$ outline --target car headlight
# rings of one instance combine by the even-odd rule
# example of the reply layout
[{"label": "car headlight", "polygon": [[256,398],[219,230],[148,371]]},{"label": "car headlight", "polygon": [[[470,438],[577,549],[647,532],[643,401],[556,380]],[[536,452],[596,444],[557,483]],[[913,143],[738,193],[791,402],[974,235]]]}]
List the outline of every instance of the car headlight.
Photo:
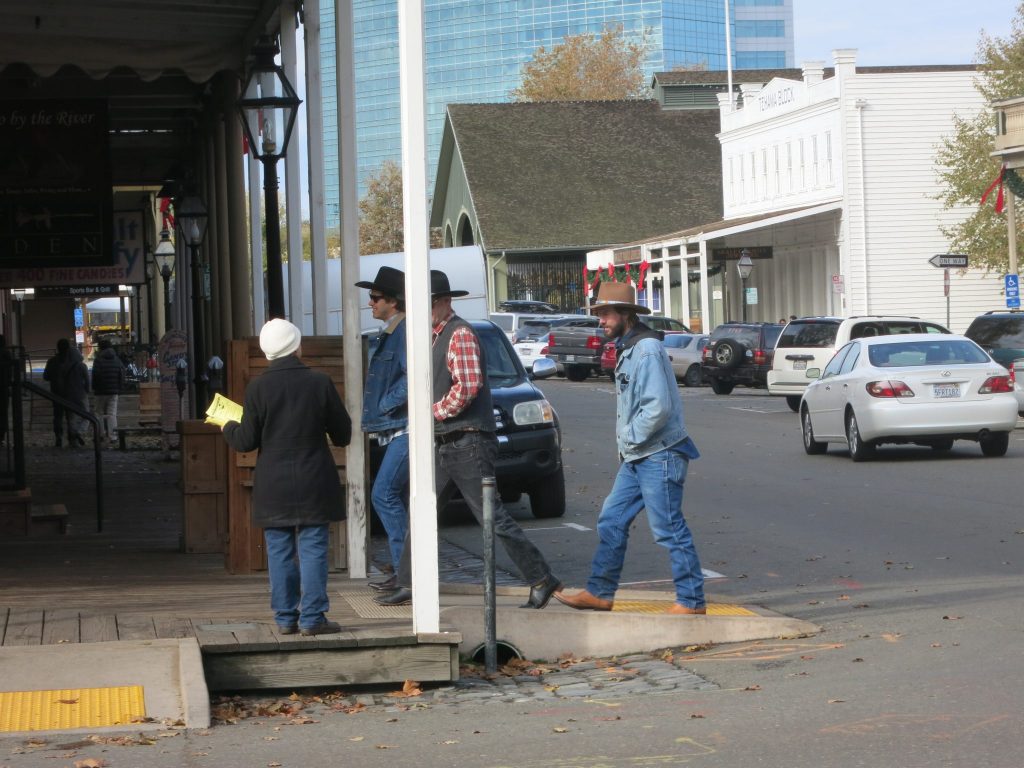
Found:
[{"label": "car headlight", "polygon": [[545,400],[536,400],[515,404],[513,411],[513,420],[516,425],[521,426],[540,424],[554,424],[554,412],[549,402]]}]

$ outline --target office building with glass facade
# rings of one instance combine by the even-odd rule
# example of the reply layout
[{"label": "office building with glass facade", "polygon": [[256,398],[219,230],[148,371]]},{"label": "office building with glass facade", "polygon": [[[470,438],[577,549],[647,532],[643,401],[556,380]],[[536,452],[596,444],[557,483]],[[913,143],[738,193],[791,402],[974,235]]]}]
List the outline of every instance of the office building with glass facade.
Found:
[{"label": "office building with glass facade", "polygon": [[[726,69],[724,0],[425,0],[425,43],[426,49],[428,178],[432,177],[437,162],[446,107],[450,103],[491,103],[509,100],[509,92],[519,85],[522,65],[531,60],[537,48],[558,45],[565,36],[590,32],[597,35],[610,26],[619,26],[635,40],[645,39],[649,51],[644,67],[647,74],[681,68]],[[362,196],[366,178],[377,172],[385,160],[401,161],[397,9],[396,0],[353,0],[356,92],[357,168]],[[734,67],[793,67],[792,0],[730,0]],[[334,0],[321,0],[322,39],[321,50],[325,152],[327,226],[338,226],[338,213],[334,14]]]}]

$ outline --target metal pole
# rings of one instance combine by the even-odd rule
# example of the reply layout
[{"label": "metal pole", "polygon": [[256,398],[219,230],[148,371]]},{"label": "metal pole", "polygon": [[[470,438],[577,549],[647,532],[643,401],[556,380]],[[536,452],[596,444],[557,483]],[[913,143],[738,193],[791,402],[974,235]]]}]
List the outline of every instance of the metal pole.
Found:
[{"label": "metal pole", "polygon": [[161,275],[163,282],[164,292],[163,296],[164,300],[164,334],[173,328],[172,315],[172,311],[169,290],[169,284],[172,271],[168,270],[161,270]]},{"label": "metal pole", "polygon": [[944,291],[946,302],[946,327],[949,328],[951,319],[950,298],[950,272],[949,268],[944,268]]},{"label": "metal pole", "polygon": [[264,158],[265,224],[267,248],[267,265],[268,313],[270,318],[286,318],[282,270],[280,224],[278,208],[278,180],[276,172],[276,159]]},{"label": "metal pole", "polygon": [[199,259],[199,246],[190,244],[191,260],[192,286],[193,343],[194,355],[193,367],[194,373],[195,401],[195,417],[200,419],[206,408],[205,384],[204,329],[202,312],[203,292],[203,271]]},{"label": "metal pole", "polygon": [[1014,275],[1018,274],[1017,259],[1016,229],[1015,212],[1015,197],[1012,191],[1007,187],[1006,191],[1007,195],[1008,261],[1008,273]]},{"label": "metal pole", "polygon": [[484,597],[485,671],[489,676],[497,673],[495,570],[494,531],[495,477],[482,477],[483,501],[483,545],[484,567]]},{"label": "metal pole", "polygon": [[747,279],[742,277],[741,282],[741,306],[742,322],[746,323],[747,321],[746,287]]}]

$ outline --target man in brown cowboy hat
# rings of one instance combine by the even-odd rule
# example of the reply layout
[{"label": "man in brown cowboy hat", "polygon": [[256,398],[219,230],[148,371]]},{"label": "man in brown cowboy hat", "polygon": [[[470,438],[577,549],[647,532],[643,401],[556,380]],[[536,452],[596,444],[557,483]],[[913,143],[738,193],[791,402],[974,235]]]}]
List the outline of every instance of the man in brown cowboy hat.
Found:
[{"label": "man in brown cowboy hat", "polygon": [[384,580],[370,583],[372,589],[388,592],[396,589],[397,570],[408,529],[408,512],[405,499],[409,480],[409,470],[407,362],[404,290],[404,272],[382,265],[373,281],[356,282],[357,287],[369,289],[369,304],[374,318],[384,324],[373,345],[369,357],[364,393],[361,428],[385,451],[371,489],[372,505],[386,531],[393,574]]},{"label": "man in brown cowboy hat", "polygon": [[668,609],[669,613],[686,615],[706,613],[702,571],[692,537],[682,513],[683,488],[689,461],[700,457],[692,440],[688,437],[684,423],[682,402],[668,355],[661,342],[662,335],[640,322],[637,316],[651,311],[635,302],[633,287],[623,283],[603,282],[589,312],[598,315],[606,338],[615,340],[619,352],[614,374],[617,391],[616,426],[617,445],[621,463],[610,494],[606,498],[597,523],[599,541],[586,589],[571,595],[559,591],[553,597],[572,608],[605,611],[611,610],[623,567],[630,527],[641,509],[645,509],[655,541],[668,549],[677,601]]},{"label": "man in brown cowboy hat", "polygon": [[[481,344],[471,326],[455,314],[451,305],[451,298],[467,295],[467,290],[451,290],[447,274],[431,269],[432,317],[433,329],[432,356],[435,445],[435,479],[439,494],[439,504],[444,504],[457,487],[474,516],[482,524],[483,505],[481,477],[494,475],[494,464],[497,453],[494,413]],[[544,608],[554,593],[561,589],[561,583],[552,573],[542,554],[528,539],[499,501],[494,512],[495,532],[509,556],[531,587],[528,599],[523,608]],[[401,605],[411,602],[411,552],[407,536],[397,577],[397,591],[390,595],[376,598],[376,602],[385,605]]]}]

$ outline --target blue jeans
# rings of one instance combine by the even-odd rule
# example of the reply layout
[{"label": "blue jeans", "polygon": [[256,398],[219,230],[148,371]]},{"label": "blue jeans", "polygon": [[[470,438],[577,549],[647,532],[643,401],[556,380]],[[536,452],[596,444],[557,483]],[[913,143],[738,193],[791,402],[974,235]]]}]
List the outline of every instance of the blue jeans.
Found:
[{"label": "blue jeans", "polygon": [[389,549],[393,566],[397,571],[408,529],[408,514],[404,499],[404,495],[409,483],[409,437],[407,433],[394,438],[386,447],[386,450],[372,487],[371,497],[373,506],[387,533]]},{"label": "blue jeans", "polygon": [[324,622],[330,605],[327,593],[329,524],[291,527],[272,527],[264,529],[271,594],[271,607],[278,625],[284,627],[297,625],[305,630]]},{"label": "blue jeans", "polygon": [[667,449],[636,461],[621,464],[612,489],[605,501],[597,523],[599,544],[592,561],[591,576],[587,583],[587,591],[598,597],[612,601],[618,587],[626,551],[630,526],[642,509],[646,509],[649,523],[656,542],[668,549],[677,602],[691,608],[704,607],[703,575],[691,534],[682,512],[683,491],[689,460],[678,451]]},{"label": "blue jeans", "polygon": [[[498,450],[496,436],[489,432],[466,432],[454,442],[436,445],[435,464],[435,481],[438,492],[438,509],[442,509],[457,488],[478,523],[483,524],[483,497],[481,477],[494,475],[494,466]],[[532,586],[540,583],[551,575],[551,571],[541,552],[527,537],[513,517],[506,510],[497,497],[494,512],[495,538],[500,542],[525,581]],[[407,536],[398,572],[397,584],[404,587],[411,587],[411,545]]]}]

